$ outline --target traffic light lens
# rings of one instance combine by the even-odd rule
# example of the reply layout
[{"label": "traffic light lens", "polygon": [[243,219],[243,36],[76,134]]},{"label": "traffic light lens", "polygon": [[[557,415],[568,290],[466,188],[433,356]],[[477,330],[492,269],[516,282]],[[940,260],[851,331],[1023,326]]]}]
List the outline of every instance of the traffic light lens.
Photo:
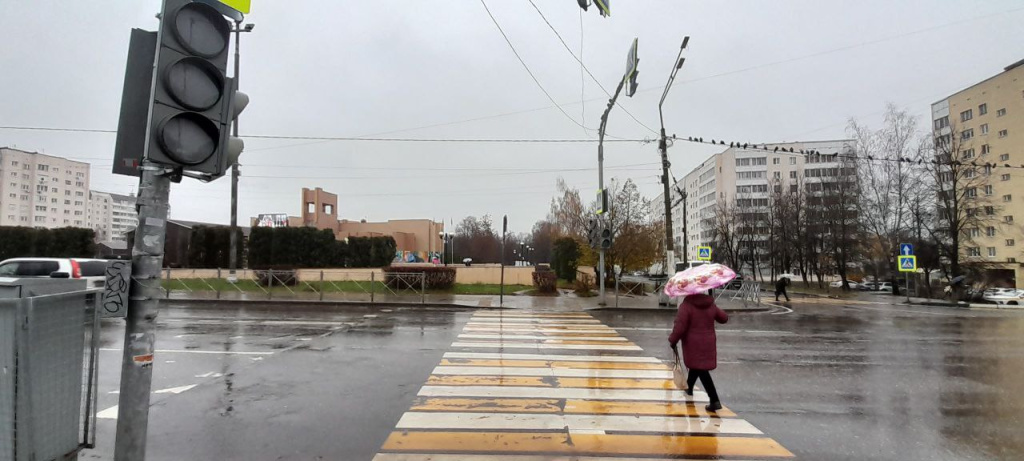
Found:
[{"label": "traffic light lens", "polygon": [[176,12],[173,23],[173,30],[178,42],[192,53],[203,57],[210,58],[220,55],[227,48],[229,33],[228,23],[216,9],[204,3],[193,2],[185,5]]},{"label": "traffic light lens", "polygon": [[208,61],[193,57],[186,57],[172,64],[167,70],[165,76],[165,85],[171,97],[177,102],[188,109],[200,111],[213,107],[221,98],[224,86],[222,77],[219,70]]},{"label": "traffic light lens", "polygon": [[218,130],[216,124],[200,114],[189,112],[184,112],[175,115],[163,121],[159,127],[158,140],[165,153],[176,162],[187,165],[196,165],[202,163],[215,153],[218,145]]}]

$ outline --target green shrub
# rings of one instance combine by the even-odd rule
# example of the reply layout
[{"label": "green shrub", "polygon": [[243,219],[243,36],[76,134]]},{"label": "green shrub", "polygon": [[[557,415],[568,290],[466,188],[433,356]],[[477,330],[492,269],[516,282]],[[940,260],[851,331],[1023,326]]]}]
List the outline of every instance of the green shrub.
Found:
[{"label": "green shrub", "polygon": [[415,284],[419,283],[419,276],[404,276],[400,274],[423,274],[426,289],[437,290],[448,290],[454,287],[456,275],[456,269],[452,267],[412,266],[388,266],[383,269],[385,277],[385,282],[389,287],[402,289],[411,288],[419,289],[421,287]]},{"label": "green shrub", "polygon": [[37,229],[26,227],[14,227],[2,226],[0,230],[0,260],[18,257],[89,258],[95,256],[95,233],[92,229],[68,227],[53,229]]},{"label": "green shrub", "polygon": [[580,251],[577,243],[573,238],[567,237],[557,239],[554,243],[552,255],[552,266],[559,279],[565,280],[571,282],[575,280],[580,257]]},{"label": "green shrub", "polygon": [[[195,268],[225,268],[230,266],[230,226],[197,226],[192,228],[189,242],[188,257],[188,267]],[[240,249],[238,256],[238,261],[244,260],[245,243],[241,229],[236,229]]]}]

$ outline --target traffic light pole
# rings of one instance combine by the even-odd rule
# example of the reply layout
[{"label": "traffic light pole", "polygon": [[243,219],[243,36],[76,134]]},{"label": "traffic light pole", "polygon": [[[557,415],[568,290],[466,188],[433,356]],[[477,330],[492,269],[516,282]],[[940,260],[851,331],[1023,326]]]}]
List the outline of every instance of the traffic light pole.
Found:
[{"label": "traffic light pole", "polygon": [[[237,161],[231,164],[231,198],[230,221],[230,230],[229,271],[228,282],[235,283],[238,281],[236,272],[238,265],[238,227],[237,223],[238,199],[239,166]],[[242,20],[238,19],[233,30],[235,37],[234,72],[235,82],[237,86],[239,81],[240,59],[240,34],[242,31]],[[234,138],[239,136],[239,124],[238,117],[235,117],[232,129]]]},{"label": "traffic light pole", "polygon": [[134,235],[131,286],[127,312],[122,364],[115,446],[115,461],[139,461],[145,458],[155,344],[156,320],[160,299],[162,295],[161,276],[168,211],[170,181],[166,169],[146,161],[141,167],[139,194],[137,200],[138,224]]},{"label": "traffic light pole", "polygon": [[[616,101],[625,83],[626,79],[621,79],[602,116],[599,131],[598,160],[599,165],[598,169],[599,175],[599,190],[604,194],[605,187],[603,166],[604,158],[603,143],[610,110],[614,107]],[[600,305],[607,305],[606,299],[605,284],[606,273],[605,264],[605,249],[599,245],[599,283]]]}]

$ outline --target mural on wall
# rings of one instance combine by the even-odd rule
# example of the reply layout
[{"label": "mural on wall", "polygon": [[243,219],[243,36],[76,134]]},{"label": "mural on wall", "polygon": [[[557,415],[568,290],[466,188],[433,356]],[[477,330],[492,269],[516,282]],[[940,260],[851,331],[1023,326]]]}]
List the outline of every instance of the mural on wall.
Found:
[{"label": "mural on wall", "polygon": [[435,264],[441,264],[442,253],[438,252],[429,252],[421,251],[417,252],[409,251],[403,251],[399,250],[395,252],[393,263],[420,263],[431,262]]}]

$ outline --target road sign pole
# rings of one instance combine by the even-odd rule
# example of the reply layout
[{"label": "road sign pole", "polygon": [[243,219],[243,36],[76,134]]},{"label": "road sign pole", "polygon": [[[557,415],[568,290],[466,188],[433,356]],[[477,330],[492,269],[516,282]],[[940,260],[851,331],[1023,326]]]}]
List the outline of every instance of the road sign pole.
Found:
[{"label": "road sign pole", "polygon": [[906,303],[910,305],[910,282],[909,284],[910,277],[909,272],[905,272],[906,292]]}]

